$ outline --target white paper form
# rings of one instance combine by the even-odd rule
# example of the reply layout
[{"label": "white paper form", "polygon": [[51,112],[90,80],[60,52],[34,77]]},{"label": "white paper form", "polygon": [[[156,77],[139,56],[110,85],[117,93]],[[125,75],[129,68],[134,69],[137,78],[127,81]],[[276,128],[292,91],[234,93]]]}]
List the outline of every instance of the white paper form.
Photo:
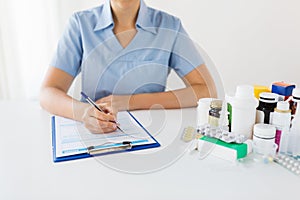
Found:
[{"label": "white paper form", "polygon": [[79,154],[87,152],[87,147],[92,146],[111,147],[120,143],[124,141],[130,141],[134,146],[139,145],[151,144],[156,142],[138,123],[134,120],[128,112],[124,111],[118,113],[117,118],[120,128],[126,133],[124,133],[117,129],[116,131],[110,133],[100,134],[95,134],[91,133],[85,128],[83,123],[77,122],[73,120],[60,117],[56,116],[55,119],[56,136],[55,140],[56,148],[56,156],[61,157]]}]

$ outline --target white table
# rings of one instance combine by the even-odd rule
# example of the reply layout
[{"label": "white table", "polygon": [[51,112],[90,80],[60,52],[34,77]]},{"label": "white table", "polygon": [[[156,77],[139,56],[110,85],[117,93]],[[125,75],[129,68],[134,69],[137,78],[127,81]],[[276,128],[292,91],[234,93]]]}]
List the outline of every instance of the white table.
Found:
[{"label": "white table", "polygon": [[[0,199],[61,199],[65,198],[82,200],[83,199],[183,199],[191,200],[198,199],[300,199],[300,178],[286,170],[276,164],[265,164],[251,163],[247,165],[232,163],[209,156],[203,160],[199,160],[197,156],[186,152],[181,156],[171,159],[172,163],[155,172],[135,174],[122,172],[109,168],[93,158],[84,159],[59,163],[52,163],[50,115],[43,111],[36,102],[0,102],[0,124],[1,129],[0,150]],[[195,125],[195,109],[183,109],[185,110],[151,111],[138,111],[133,113],[152,131],[158,131],[156,137],[162,145],[161,149],[144,150],[135,155],[139,157],[143,154],[147,155],[153,153],[164,152],[163,149],[173,145],[180,128],[189,125]],[[155,124],[163,122],[164,126],[161,130],[154,130],[158,128]],[[121,156],[111,155],[106,159],[117,160]],[[124,159],[132,158],[125,153],[121,155]]]}]

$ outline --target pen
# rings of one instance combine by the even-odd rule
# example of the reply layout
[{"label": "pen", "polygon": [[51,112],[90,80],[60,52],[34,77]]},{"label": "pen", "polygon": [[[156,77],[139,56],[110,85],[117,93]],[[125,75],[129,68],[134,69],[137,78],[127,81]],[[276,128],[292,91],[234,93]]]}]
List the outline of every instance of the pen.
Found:
[{"label": "pen", "polygon": [[[86,100],[89,104],[93,106],[99,111],[105,113],[99,106],[97,106],[95,102],[83,92],[81,92],[81,94]],[[117,125],[117,127],[120,131],[124,133],[124,131]],[[109,121],[115,123],[117,124],[118,123],[115,121]]]}]

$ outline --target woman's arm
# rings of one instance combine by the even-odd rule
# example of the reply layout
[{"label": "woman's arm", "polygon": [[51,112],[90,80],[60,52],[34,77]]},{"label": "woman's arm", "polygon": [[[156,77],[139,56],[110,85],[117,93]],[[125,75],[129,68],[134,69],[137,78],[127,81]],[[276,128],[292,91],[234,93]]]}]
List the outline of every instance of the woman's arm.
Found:
[{"label": "woman's arm", "polygon": [[96,133],[110,132],[111,131],[116,130],[116,124],[109,121],[115,121],[116,119],[111,110],[107,107],[103,108],[108,112],[108,114],[100,112],[93,107],[86,103],[78,101],[67,95],[67,91],[68,91],[74,79],[71,75],[59,69],[54,67],[50,67],[46,75],[41,88],[40,95],[40,104],[42,108],[53,114],[83,122],[88,129],[93,132]]},{"label": "woman's arm", "polygon": [[204,64],[199,66],[183,77],[183,79],[186,85],[186,88],[171,91],[155,93],[149,93],[137,94],[129,96],[125,95],[111,95],[98,100],[97,103],[106,103],[112,107],[117,110],[136,110],[141,109],[160,108],[164,108],[168,109],[177,108],[192,107],[197,105],[198,99],[206,97],[216,97],[217,93],[215,85],[213,80],[206,66]]}]

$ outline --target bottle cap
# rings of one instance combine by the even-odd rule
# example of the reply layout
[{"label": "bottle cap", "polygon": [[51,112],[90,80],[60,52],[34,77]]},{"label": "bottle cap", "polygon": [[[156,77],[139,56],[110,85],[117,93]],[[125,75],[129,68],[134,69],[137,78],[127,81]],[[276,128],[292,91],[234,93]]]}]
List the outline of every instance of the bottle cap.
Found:
[{"label": "bottle cap", "polygon": [[217,99],[213,98],[200,98],[197,103],[199,107],[200,106],[204,106],[209,107],[212,101]]},{"label": "bottle cap", "polygon": [[256,109],[256,108],[258,105],[258,101],[254,96],[254,90],[253,86],[249,85],[240,85],[238,86],[237,87],[236,92],[234,97],[232,97],[228,95],[225,96],[226,101],[233,107],[245,108],[250,109]]},{"label": "bottle cap", "polygon": [[238,86],[237,87],[237,88],[235,96],[237,98],[253,98],[254,96],[254,87],[250,85],[240,85]]},{"label": "bottle cap", "polygon": [[293,99],[293,100],[300,101],[300,88],[294,88],[292,93]]},{"label": "bottle cap", "polygon": [[270,88],[267,86],[256,85],[252,86],[254,87],[254,94],[257,99],[259,99],[259,94],[263,92],[270,92]]},{"label": "bottle cap", "polygon": [[260,124],[255,124],[254,127],[254,136],[258,137],[262,139],[270,139],[275,138],[276,133],[276,129],[275,126],[268,124],[258,123]]},{"label": "bottle cap", "polygon": [[267,92],[263,92],[258,96],[260,96],[259,99],[260,101],[268,103],[274,103],[278,102],[279,95],[274,93]]},{"label": "bottle cap", "polygon": [[289,108],[289,103],[284,101],[280,101],[276,103],[278,104],[277,105],[276,110],[279,111],[290,111]]},{"label": "bottle cap", "polygon": [[215,100],[211,101],[210,107],[213,108],[222,108],[222,102],[223,104],[222,100]]}]

